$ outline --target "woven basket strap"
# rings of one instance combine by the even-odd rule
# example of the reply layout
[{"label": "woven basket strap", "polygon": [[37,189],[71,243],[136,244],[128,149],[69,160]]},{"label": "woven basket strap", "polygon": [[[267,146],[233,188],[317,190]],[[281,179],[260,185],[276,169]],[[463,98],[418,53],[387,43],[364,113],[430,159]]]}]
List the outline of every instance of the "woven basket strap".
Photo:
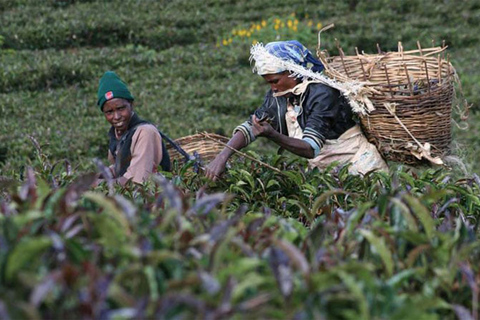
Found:
[{"label": "woven basket strap", "polygon": [[164,139],[169,143],[171,144],[173,148],[179,152],[185,159],[187,161],[194,159],[194,157],[190,155],[184,150],[175,142],[171,139],[165,134],[159,130],[158,130],[163,139]]}]

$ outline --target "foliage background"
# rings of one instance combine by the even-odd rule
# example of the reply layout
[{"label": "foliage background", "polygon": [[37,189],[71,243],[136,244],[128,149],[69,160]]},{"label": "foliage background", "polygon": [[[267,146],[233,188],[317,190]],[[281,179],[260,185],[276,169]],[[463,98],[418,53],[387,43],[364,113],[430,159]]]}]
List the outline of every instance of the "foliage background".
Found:
[{"label": "foliage background", "polygon": [[[18,173],[23,165],[36,159],[34,146],[28,136],[33,136],[53,159],[68,159],[82,170],[92,167],[92,157],[105,158],[107,125],[96,105],[96,91],[99,77],[107,70],[114,70],[128,83],[136,98],[137,111],[142,116],[156,123],[171,137],[176,138],[205,130],[227,134],[261,103],[266,87],[261,78],[252,74],[248,59],[250,44],[256,41],[268,42],[277,39],[297,38],[315,52],[318,27],[333,23],[336,27],[323,34],[322,47],[337,55],[336,38],[347,54],[353,54],[355,46],[368,53],[374,53],[378,42],[384,51],[396,50],[398,40],[407,49],[415,49],[417,40],[425,47],[434,41],[438,45],[445,39],[452,62],[460,76],[465,97],[472,106],[468,123],[470,129],[462,131],[454,124],[453,153],[461,158],[470,170],[478,171],[475,159],[479,148],[477,112],[480,96],[474,85],[479,81],[477,52],[479,40],[480,6],[477,1],[377,1],[312,1],[296,0],[267,2],[258,0],[246,1],[208,0],[201,3],[191,0],[162,1],[20,0],[0,0],[0,106],[2,114],[0,122],[0,166],[5,174]],[[274,150],[273,146],[261,142],[252,148]],[[461,121],[455,112],[453,120]]]}]

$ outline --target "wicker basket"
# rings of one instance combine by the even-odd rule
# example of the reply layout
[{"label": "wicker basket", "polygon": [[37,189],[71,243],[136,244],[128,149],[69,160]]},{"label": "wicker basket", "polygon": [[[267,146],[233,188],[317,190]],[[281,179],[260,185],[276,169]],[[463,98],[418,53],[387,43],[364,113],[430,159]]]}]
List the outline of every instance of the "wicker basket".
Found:
[{"label": "wicker basket", "polygon": [[[200,133],[192,135],[186,136],[175,140],[176,143],[191,156],[195,156],[197,153],[202,163],[207,163],[214,159],[219,152],[223,150],[224,144],[228,142],[229,138],[221,135],[209,133],[207,134]],[[183,155],[178,152],[171,144],[167,144],[167,150],[169,153],[171,160],[183,161],[185,159]]]},{"label": "wicker basket", "polygon": [[451,122],[452,102],[454,95],[455,70],[445,56],[445,46],[422,49],[419,44],[418,50],[404,51],[400,43],[398,52],[393,52],[373,54],[357,54],[353,56],[346,56],[339,47],[340,55],[331,57],[321,57],[326,65],[326,73],[333,78],[354,79],[365,83],[377,92],[368,96],[376,109],[364,115],[360,115],[361,125],[369,141],[375,144],[383,156],[388,160],[415,165],[422,164],[429,160],[434,163],[442,164],[441,158],[449,153],[451,138]]}]

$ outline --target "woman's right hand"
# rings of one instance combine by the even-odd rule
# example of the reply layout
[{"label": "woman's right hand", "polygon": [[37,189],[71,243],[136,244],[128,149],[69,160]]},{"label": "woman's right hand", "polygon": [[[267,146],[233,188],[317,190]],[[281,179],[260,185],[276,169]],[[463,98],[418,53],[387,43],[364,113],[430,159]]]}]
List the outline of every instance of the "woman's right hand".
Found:
[{"label": "woman's right hand", "polygon": [[239,150],[247,145],[243,135],[239,130],[234,135],[230,140],[227,145],[205,169],[205,176],[209,179],[213,181],[217,180],[221,177],[225,170],[227,161],[233,153],[233,150]]},{"label": "woman's right hand", "polygon": [[263,120],[263,121],[258,120],[258,119],[254,114],[252,117],[252,131],[255,137],[261,136],[269,138],[275,131],[268,121]]},{"label": "woman's right hand", "polygon": [[223,154],[219,154],[213,161],[211,161],[205,169],[205,176],[209,179],[213,181],[215,181],[219,179],[224,172],[226,167],[226,162],[227,162],[222,155]]}]

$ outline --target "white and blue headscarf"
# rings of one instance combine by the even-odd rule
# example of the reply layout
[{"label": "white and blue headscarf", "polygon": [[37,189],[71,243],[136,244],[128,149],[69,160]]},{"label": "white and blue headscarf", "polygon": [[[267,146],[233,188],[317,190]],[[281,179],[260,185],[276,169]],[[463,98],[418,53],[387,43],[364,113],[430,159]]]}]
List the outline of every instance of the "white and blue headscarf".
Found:
[{"label": "white and blue headscarf", "polygon": [[253,44],[250,51],[250,61],[256,61],[252,71],[260,75],[273,74],[289,71],[291,72],[291,76],[313,82],[318,82],[336,89],[340,91],[349,101],[353,111],[360,114],[364,114],[375,109],[369,98],[367,93],[371,93],[371,89],[366,88],[363,83],[356,80],[352,80],[341,82],[327,76],[322,72],[324,69],[322,62],[313,57],[310,51],[295,39],[290,41],[281,41],[268,43],[265,47],[262,43]]},{"label": "white and blue headscarf", "polygon": [[288,70],[303,78],[305,75],[298,72],[298,67],[318,73],[322,72],[324,68],[323,64],[313,56],[309,50],[299,42],[295,40],[288,41],[283,41],[271,42],[264,46],[261,43],[253,45],[251,51],[250,61],[255,60],[255,65],[253,71],[261,75],[281,73]]}]

